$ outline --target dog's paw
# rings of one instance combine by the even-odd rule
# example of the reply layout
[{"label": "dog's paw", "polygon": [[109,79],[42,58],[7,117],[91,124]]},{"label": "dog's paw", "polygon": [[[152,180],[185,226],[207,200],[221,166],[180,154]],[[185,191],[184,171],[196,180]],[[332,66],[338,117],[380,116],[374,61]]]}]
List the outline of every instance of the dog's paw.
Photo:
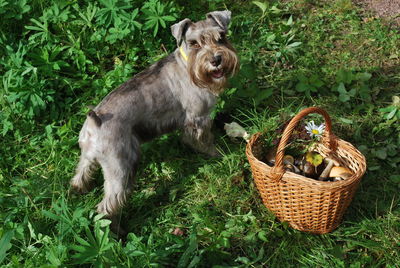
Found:
[{"label": "dog's paw", "polygon": [[70,185],[71,186],[69,190],[70,193],[77,194],[84,194],[88,193],[91,187],[90,185],[80,184],[76,183],[75,184],[73,180],[71,180]]}]

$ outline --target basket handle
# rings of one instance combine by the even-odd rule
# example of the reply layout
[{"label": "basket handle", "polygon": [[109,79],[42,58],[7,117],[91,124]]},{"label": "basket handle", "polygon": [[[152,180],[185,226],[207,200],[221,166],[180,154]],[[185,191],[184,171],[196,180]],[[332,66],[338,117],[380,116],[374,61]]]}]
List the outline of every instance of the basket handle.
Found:
[{"label": "basket handle", "polygon": [[314,113],[321,114],[324,118],[326,124],[324,134],[321,142],[329,148],[331,153],[337,150],[337,139],[332,132],[332,124],[331,119],[326,111],[318,107],[310,107],[302,110],[294,117],[291,120],[284,130],[278,146],[276,155],[275,160],[275,165],[272,170],[271,179],[277,181],[281,180],[282,177],[285,172],[283,165],[283,160],[284,156],[285,148],[292,133],[299,121],[309,114]]}]

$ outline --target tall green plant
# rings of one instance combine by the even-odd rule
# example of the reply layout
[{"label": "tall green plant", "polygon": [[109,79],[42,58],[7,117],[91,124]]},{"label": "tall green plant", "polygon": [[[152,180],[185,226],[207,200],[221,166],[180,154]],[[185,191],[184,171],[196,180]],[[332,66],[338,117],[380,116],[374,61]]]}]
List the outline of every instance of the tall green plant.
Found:
[{"label": "tall green plant", "polygon": [[143,28],[145,30],[153,29],[153,36],[155,37],[157,35],[160,26],[165,29],[167,22],[172,22],[176,20],[175,8],[170,4],[165,5],[158,0],[149,0],[143,5],[142,10],[146,21]]}]

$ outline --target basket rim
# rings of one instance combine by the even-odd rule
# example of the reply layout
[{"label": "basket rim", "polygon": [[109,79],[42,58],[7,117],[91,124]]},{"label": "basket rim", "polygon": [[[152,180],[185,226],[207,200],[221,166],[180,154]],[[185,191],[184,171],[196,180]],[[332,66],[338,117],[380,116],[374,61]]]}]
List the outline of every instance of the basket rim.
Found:
[{"label": "basket rim", "polygon": [[[346,188],[350,186],[355,183],[359,182],[366,171],[366,161],[364,155],[355,148],[352,144],[341,139],[337,137],[337,147],[340,148],[345,144],[350,147],[354,152],[351,152],[358,155],[362,161],[359,171],[354,173],[351,177],[341,181],[332,182],[326,181],[320,181],[297,174],[289,171],[285,171],[280,181],[277,181],[277,183],[281,183],[302,184],[305,186],[312,187],[318,190],[336,190],[342,188]],[[255,164],[264,171],[267,176],[271,174],[273,167],[269,166],[264,162],[255,157],[253,153],[253,145],[263,133],[259,132],[252,135],[249,141],[246,146],[246,154],[251,166]]]}]

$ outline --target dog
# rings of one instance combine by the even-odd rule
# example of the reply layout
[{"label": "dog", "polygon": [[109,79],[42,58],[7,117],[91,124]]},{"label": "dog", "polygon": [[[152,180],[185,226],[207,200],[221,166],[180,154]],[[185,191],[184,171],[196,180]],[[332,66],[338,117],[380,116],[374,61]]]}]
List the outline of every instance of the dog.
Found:
[{"label": "dog", "polygon": [[79,192],[87,192],[92,178],[91,174],[98,166],[102,168],[104,179],[104,198],[97,206],[97,212],[103,214],[113,220],[126,201],[131,191],[141,152],[140,145],[158,136],[178,129],[183,132],[182,138],[183,142],[199,152],[215,157],[218,153],[215,147],[211,130],[212,124],[210,113],[216,103],[218,95],[223,91],[228,78],[239,70],[239,60],[235,50],[227,39],[228,26],[231,18],[231,12],[226,10],[207,13],[205,20],[194,22],[187,18],[172,26],[171,31],[177,42],[177,49],[172,53],[138,74],[108,94],[88,115],[79,134],[79,145],[81,149],[80,159],[75,175],[70,182],[73,189]]}]

